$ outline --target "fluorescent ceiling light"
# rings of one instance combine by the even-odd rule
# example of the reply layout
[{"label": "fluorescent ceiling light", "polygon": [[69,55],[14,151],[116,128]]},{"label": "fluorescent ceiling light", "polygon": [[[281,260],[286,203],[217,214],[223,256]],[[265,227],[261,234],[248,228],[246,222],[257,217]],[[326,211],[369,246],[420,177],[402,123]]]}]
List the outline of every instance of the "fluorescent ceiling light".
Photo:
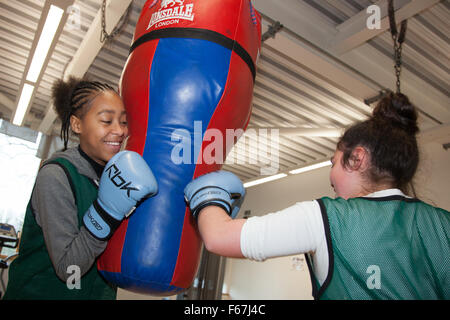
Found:
[{"label": "fluorescent ceiling light", "polygon": [[243,184],[245,188],[246,188],[264,183],[271,181],[272,181],[283,178],[287,176],[287,174],[281,173],[283,174],[279,174],[256,180],[248,182]]},{"label": "fluorescent ceiling light", "polygon": [[28,74],[26,79],[31,82],[36,82],[38,78],[49,51],[50,47],[52,43],[64,12],[64,10],[58,7],[51,5],[42,31],[32,60]]},{"label": "fluorescent ceiling light", "polygon": [[34,86],[29,84],[24,84],[24,86],[22,90],[20,98],[15,114],[13,122],[14,125],[21,126],[24,117],[31,99],[34,90]]},{"label": "fluorescent ceiling light", "polygon": [[329,166],[332,164],[330,160],[328,160],[326,161],[308,166],[297,169],[288,172],[291,174],[297,174],[309,171],[323,167],[328,166]]}]

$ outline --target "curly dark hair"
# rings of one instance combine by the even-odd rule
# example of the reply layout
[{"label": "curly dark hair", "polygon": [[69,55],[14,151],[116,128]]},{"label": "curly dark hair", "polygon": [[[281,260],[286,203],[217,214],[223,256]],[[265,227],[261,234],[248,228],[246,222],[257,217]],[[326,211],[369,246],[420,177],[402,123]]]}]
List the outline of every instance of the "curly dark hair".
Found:
[{"label": "curly dark hair", "polygon": [[89,81],[85,79],[81,79],[74,77],[69,77],[67,81],[60,79],[54,82],[52,89],[52,97],[55,110],[62,123],[61,130],[61,137],[64,143],[64,150],[66,150],[69,138],[70,124],[70,118],[73,114],[81,119],[89,109],[90,102],[101,92],[110,91],[115,91],[110,85],[96,81]]},{"label": "curly dark hair", "polygon": [[370,154],[371,166],[367,173],[370,181],[376,183],[388,183],[401,190],[405,193],[409,193],[409,187],[414,194],[414,188],[411,182],[418,166],[419,160],[419,154],[416,136],[419,130],[417,122],[418,115],[415,106],[411,104],[407,96],[400,93],[390,93],[378,103],[374,109],[371,117],[367,120],[356,124],[347,129],[338,143],[337,148],[343,152],[343,165],[349,168],[349,161],[354,148],[360,146],[364,147]]}]

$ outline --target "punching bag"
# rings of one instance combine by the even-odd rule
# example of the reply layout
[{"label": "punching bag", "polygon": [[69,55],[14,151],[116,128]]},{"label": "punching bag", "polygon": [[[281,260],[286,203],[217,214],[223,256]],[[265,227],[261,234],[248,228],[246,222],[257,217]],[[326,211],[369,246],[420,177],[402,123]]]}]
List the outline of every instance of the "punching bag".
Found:
[{"label": "punching bag", "polygon": [[191,180],[206,173],[220,169],[224,158],[234,145],[226,142],[226,134],[235,131],[245,129],[250,119],[256,60],[259,54],[261,35],[260,15],[254,10],[250,0],[149,0],[145,4],[138,20],[130,53],[120,80],[120,91],[127,109],[129,133],[126,149],[141,154],[152,170],[158,183],[158,194],[142,203],[129,218],[125,219],[109,241],[106,249],[98,261],[98,270],[109,281],[127,290],[161,296],[174,295],[188,288],[192,283],[198,267],[201,248],[201,242],[196,225],[185,203],[183,189]]}]

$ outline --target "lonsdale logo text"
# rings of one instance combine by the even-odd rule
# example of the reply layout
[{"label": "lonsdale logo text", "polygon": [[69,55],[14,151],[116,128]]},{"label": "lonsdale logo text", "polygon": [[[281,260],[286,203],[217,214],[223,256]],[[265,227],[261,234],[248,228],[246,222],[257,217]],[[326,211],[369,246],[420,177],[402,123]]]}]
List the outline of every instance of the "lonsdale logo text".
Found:
[{"label": "lonsdale logo text", "polygon": [[194,20],[194,12],[193,14],[194,3],[184,4],[185,0],[161,0],[161,8],[157,12],[153,13],[148,26],[147,30],[154,26],[159,27],[171,24],[177,23],[181,20],[185,20],[192,21]]}]

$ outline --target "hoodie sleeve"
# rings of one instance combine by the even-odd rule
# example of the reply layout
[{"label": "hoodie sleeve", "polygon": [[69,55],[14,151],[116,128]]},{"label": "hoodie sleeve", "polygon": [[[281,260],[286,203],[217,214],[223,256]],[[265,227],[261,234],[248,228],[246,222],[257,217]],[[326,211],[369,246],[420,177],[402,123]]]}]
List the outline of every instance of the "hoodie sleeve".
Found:
[{"label": "hoodie sleeve", "polygon": [[106,248],[107,242],[95,239],[83,226],[79,228],[77,209],[74,196],[68,179],[63,169],[57,165],[53,164],[49,164],[41,169],[37,177],[35,187],[31,198],[34,215],[37,223],[42,229],[47,249],[51,260],[57,275],[61,280],[66,281],[71,273],[67,272],[69,266],[79,266],[82,276],[91,268],[96,259]]}]

